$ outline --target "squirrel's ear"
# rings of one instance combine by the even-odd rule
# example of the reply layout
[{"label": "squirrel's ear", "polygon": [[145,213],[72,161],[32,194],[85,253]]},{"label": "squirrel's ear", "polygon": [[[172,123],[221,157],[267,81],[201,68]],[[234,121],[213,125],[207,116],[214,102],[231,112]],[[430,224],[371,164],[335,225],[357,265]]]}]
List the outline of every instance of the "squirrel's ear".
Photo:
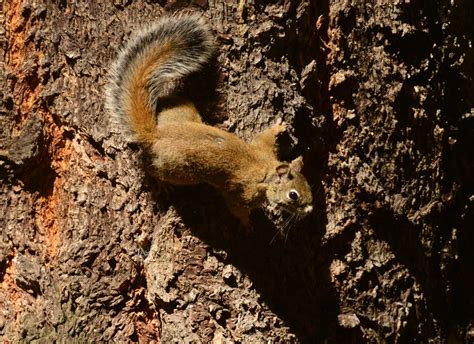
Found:
[{"label": "squirrel's ear", "polygon": [[289,173],[290,167],[289,165],[285,163],[286,164],[282,164],[276,167],[275,171],[272,177],[272,181],[277,184],[281,183],[282,182],[286,179]]},{"label": "squirrel's ear", "polygon": [[303,168],[303,160],[302,156],[299,156],[290,163],[291,170],[298,173],[302,173],[301,172]]},{"label": "squirrel's ear", "polygon": [[277,175],[281,177],[287,174],[288,174],[290,167],[288,164],[280,164],[276,169]]}]

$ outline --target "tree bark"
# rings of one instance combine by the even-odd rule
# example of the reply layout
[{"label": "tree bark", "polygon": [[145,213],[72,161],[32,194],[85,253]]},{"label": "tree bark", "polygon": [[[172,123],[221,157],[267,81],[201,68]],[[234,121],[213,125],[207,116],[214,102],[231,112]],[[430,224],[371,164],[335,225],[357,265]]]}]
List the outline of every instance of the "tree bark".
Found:
[{"label": "tree bark", "polygon": [[[442,1],[291,1],[287,0],[207,1],[98,1],[94,2],[13,0],[3,2],[0,17],[0,128],[0,227],[0,337],[5,342],[288,342],[474,342],[473,216],[474,76],[474,5],[472,0]],[[111,127],[103,105],[103,92],[109,66],[125,39],[161,15],[185,8],[203,13],[216,33],[218,55],[204,73],[194,76],[182,91],[196,103],[206,121],[248,139],[281,118],[289,124],[289,134],[280,141],[282,159],[289,160],[303,153],[306,175],[313,186],[315,211],[309,218],[292,224],[282,236],[277,234],[286,219],[259,211],[252,213],[253,232],[246,232],[228,212],[219,193],[208,186],[166,187],[154,179],[140,148],[129,144]]]}]

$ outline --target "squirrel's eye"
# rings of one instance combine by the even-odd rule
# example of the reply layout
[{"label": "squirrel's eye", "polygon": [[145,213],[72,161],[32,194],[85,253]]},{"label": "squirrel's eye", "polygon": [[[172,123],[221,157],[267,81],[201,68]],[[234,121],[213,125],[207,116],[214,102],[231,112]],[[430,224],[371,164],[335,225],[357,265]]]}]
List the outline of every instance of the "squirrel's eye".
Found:
[{"label": "squirrel's eye", "polygon": [[292,200],[292,201],[296,201],[299,197],[299,195],[297,191],[295,190],[291,190],[288,194],[288,198]]}]

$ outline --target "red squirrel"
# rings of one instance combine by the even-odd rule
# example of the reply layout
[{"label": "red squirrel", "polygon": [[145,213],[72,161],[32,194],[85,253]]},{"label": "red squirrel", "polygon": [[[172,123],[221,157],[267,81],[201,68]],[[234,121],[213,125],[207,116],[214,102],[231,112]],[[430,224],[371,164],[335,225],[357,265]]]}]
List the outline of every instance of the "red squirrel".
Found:
[{"label": "red squirrel", "polygon": [[259,134],[249,143],[226,131],[204,124],[195,106],[190,102],[175,95],[177,87],[187,75],[200,70],[208,61],[214,52],[214,41],[209,27],[201,16],[195,14],[164,16],[147,29],[141,32],[124,47],[113,65],[106,91],[106,106],[116,124],[127,138],[142,145],[150,154],[159,179],[175,185],[192,185],[202,183],[210,184],[221,192],[232,214],[248,225],[250,211],[266,203],[293,214],[306,215],[312,211],[312,196],[311,189],[302,173],[303,162],[301,157],[289,162],[278,161],[276,154],[276,138],[286,127],[280,122]]}]

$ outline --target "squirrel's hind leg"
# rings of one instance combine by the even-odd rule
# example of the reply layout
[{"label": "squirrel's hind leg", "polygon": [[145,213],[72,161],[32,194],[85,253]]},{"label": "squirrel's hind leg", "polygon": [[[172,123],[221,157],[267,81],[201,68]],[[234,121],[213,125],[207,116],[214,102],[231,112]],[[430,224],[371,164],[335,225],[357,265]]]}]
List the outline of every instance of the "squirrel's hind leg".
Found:
[{"label": "squirrel's hind leg", "polygon": [[190,121],[199,123],[203,123],[200,115],[194,104],[191,102],[179,97],[171,97],[167,99],[162,101],[161,107],[157,109],[158,115],[157,119],[158,121],[158,125],[167,122],[177,122]]}]

